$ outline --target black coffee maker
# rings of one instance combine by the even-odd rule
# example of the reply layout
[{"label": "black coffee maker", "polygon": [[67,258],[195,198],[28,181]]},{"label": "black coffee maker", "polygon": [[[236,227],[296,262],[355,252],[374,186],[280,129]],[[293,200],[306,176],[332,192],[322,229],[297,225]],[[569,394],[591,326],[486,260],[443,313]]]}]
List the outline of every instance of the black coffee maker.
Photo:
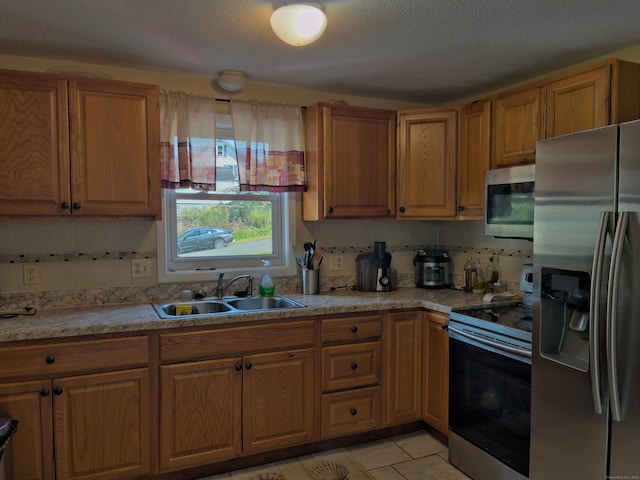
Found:
[{"label": "black coffee maker", "polygon": [[392,257],[390,253],[386,251],[386,242],[374,242],[374,252],[368,252],[358,255],[356,259],[356,275],[357,289],[361,291],[391,291],[391,261]]}]

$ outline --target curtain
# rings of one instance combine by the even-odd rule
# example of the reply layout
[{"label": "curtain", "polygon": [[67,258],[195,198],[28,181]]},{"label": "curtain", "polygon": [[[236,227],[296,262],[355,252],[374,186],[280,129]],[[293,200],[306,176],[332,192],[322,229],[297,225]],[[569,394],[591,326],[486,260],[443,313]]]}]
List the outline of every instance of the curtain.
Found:
[{"label": "curtain", "polygon": [[305,191],[304,165],[304,142],[302,112],[300,106],[261,103],[245,101],[231,100],[232,129],[234,133],[241,191],[257,191],[286,192]]},{"label": "curtain", "polygon": [[170,189],[183,188],[190,188],[206,191],[215,190],[216,172],[215,99],[190,95],[182,92],[172,92],[162,91],[160,98],[161,130],[161,173],[162,187]]}]

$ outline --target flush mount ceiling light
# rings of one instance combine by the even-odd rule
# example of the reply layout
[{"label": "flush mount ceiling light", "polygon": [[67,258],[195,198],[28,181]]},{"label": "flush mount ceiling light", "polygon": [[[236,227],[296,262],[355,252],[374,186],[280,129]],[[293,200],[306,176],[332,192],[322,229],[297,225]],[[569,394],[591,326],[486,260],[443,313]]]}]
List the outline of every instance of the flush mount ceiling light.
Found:
[{"label": "flush mount ceiling light", "polygon": [[285,42],[294,46],[304,46],[312,43],[318,39],[323,33],[325,29],[327,20],[323,10],[318,6],[314,4],[289,4],[278,8],[271,14],[271,26],[278,37]]},{"label": "flush mount ceiling light", "polygon": [[247,80],[246,73],[232,70],[220,71],[217,78],[218,85],[223,89],[230,92],[238,92],[244,89],[246,85]]}]

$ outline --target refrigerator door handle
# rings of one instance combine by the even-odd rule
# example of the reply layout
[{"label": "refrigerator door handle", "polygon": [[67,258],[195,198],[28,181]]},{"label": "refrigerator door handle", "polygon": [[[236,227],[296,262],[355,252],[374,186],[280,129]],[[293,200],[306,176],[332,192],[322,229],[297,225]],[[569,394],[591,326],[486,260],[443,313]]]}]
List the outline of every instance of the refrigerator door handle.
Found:
[{"label": "refrigerator door handle", "polygon": [[590,296],[591,300],[589,317],[590,317],[589,327],[590,349],[589,356],[592,393],[595,414],[602,414],[604,410],[603,406],[601,390],[601,382],[599,349],[600,297],[599,293],[602,287],[602,273],[604,262],[604,255],[609,223],[613,213],[608,211],[601,212],[593,259],[592,272],[592,278]]},{"label": "refrigerator door handle", "polygon": [[617,223],[612,249],[612,256],[610,270],[610,277],[607,296],[607,314],[606,333],[607,355],[608,373],[610,396],[610,403],[612,419],[616,421],[623,421],[623,416],[621,410],[617,371],[618,371],[616,357],[617,351],[616,347],[617,331],[617,305],[619,293],[619,288],[620,272],[622,261],[622,257],[629,219],[629,212],[622,212]]}]

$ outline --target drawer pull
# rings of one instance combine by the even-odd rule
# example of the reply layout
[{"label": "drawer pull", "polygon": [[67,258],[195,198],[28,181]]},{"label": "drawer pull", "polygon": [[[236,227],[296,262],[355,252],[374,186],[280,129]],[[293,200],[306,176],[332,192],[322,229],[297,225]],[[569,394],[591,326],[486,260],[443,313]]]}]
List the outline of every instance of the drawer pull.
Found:
[{"label": "drawer pull", "polygon": [[63,389],[60,387],[55,387],[53,391],[54,395],[58,396],[62,394],[63,393]]},{"label": "drawer pull", "polygon": [[353,326],[352,325],[351,330],[353,333],[357,333],[358,329],[358,327],[357,326]]},{"label": "drawer pull", "polygon": [[252,368],[252,364],[251,362],[247,362],[245,365],[245,367],[248,371],[249,370]]},{"label": "drawer pull", "polygon": [[55,361],[55,357],[52,355],[48,355],[45,360],[47,364],[53,364]]},{"label": "drawer pull", "polygon": [[356,416],[357,414],[357,409],[353,408],[352,408],[350,412],[352,416]]},{"label": "drawer pull", "polygon": [[50,392],[51,391],[47,388],[45,388],[41,390],[40,393],[42,397],[46,397],[49,396]]},{"label": "drawer pull", "polygon": [[358,368],[358,364],[355,362],[354,361],[351,365],[352,370],[356,370]]},{"label": "drawer pull", "polygon": [[241,363],[237,363],[235,366],[235,370],[237,371],[241,371],[242,369],[242,365]]}]

